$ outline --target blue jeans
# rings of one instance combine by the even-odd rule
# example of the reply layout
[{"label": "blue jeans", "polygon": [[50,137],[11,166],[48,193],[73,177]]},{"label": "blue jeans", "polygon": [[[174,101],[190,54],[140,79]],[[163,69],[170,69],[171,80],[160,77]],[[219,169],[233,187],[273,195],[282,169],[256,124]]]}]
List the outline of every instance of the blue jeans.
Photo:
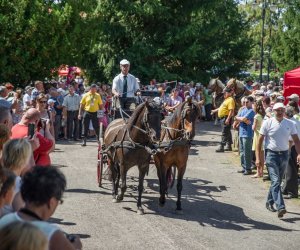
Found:
[{"label": "blue jeans", "polygon": [[272,205],[275,203],[276,204],[277,210],[285,208],[285,206],[281,190],[281,186],[282,178],[283,176],[288,163],[289,154],[288,151],[275,152],[267,149],[266,152],[266,165],[268,169],[270,178],[271,180],[271,184],[268,195],[267,202]]},{"label": "blue jeans", "polygon": [[251,171],[252,153],[252,137],[240,137],[239,140],[239,147],[241,164],[243,168],[243,170],[250,171]]}]

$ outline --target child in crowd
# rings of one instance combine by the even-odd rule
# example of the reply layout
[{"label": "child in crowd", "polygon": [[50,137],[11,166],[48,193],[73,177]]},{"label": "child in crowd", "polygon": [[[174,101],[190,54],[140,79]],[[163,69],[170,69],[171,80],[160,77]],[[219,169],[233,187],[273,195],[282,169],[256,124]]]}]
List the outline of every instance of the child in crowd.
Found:
[{"label": "child in crowd", "polygon": [[264,147],[261,148],[261,150],[258,150],[257,147],[258,140],[260,128],[261,128],[263,120],[265,115],[265,111],[263,106],[263,102],[262,98],[257,100],[256,100],[254,104],[254,110],[255,114],[254,118],[254,122],[252,126],[254,133],[252,148],[252,151],[256,151],[255,152],[256,159],[259,159],[259,163],[260,164],[256,163],[257,171],[257,173],[251,177],[256,178],[258,178],[263,177],[264,159]]},{"label": "child in crowd", "polygon": [[12,206],[5,206],[3,210],[4,214],[19,210],[24,204],[20,194],[21,178],[21,173],[29,166],[29,162],[32,155],[32,148],[30,144],[27,139],[12,139],[5,143],[3,149],[3,155],[2,159],[3,167],[13,172],[16,176],[16,184],[13,196]]},{"label": "child in crowd", "polygon": [[[2,210],[5,205],[11,206],[12,201],[15,188],[15,182],[16,178],[15,174],[11,171],[7,169],[0,167],[0,219],[3,215]],[[1,240],[1,236],[0,238]]]}]

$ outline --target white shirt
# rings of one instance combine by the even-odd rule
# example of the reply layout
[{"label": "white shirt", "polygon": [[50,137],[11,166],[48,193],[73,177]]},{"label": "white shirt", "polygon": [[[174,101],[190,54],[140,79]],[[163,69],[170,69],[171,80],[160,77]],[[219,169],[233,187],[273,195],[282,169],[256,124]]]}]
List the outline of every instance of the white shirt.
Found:
[{"label": "white shirt", "polygon": [[63,102],[63,106],[66,107],[67,111],[78,111],[79,109],[81,99],[79,95],[75,93],[74,94],[73,96],[69,94],[65,97]]},{"label": "white shirt", "polygon": [[285,118],[280,122],[274,117],[271,118],[266,120],[263,123],[259,133],[265,136],[265,148],[274,151],[287,151],[289,148],[289,139],[291,135],[297,135],[297,132],[295,124],[291,121]]},{"label": "white shirt", "polygon": [[[49,222],[43,221],[26,221],[34,225],[39,228],[42,232],[46,236],[48,240],[50,240],[52,236],[56,231],[61,230],[56,225],[48,223]],[[18,221],[23,222],[25,221],[15,212],[16,213],[11,213],[1,218],[0,223],[0,229],[11,223]]]},{"label": "white shirt", "polygon": [[31,101],[31,97],[27,92],[23,97],[23,106],[25,111],[27,108],[27,102],[30,102]]},{"label": "white shirt", "polygon": [[[136,80],[135,76],[128,74],[127,77],[127,97],[135,97],[135,94],[138,89],[139,91],[139,85]],[[124,84],[124,75],[121,73],[115,77],[113,81],[112,88],[114,90],[115,90],[122,96]]]},{"label": "white shirt", "polygon": [[[300,121],[293,117],[289,119],[294,123],[294,124],[296,128],[299,139],[300,137]],[[290,136],[290,141],[292,141],[292,139]]]}]

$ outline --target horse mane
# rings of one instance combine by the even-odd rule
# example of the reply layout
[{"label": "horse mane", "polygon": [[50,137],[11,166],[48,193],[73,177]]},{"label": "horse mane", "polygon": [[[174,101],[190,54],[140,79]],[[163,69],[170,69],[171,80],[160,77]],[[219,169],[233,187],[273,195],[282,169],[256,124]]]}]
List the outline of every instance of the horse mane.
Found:
[{"label": "horse mane", "polygon": [[166,121],[168,126],[170,125],[171,127],[176,126],[176,121],[177,123],[178,119],[180,116],[184,107],[187,102],[188,101],[185,101],[183,102],[177,107],[173,113],[174,114],[170,116]]},{"label": "horse mane", "polygon": [[218,87],[222,88],[223,90],[225,87],[225,85],[221,82],[223,81],[219,80],[219,78],[213,78],[209,81],[208,88],[209,88],[213,87],[211,86],[216,83]]},{"label": "horse mane", "polygon": [[216,80],[219,87],[223,89],[225,88],[225,86],[222,82],[222,81],[218,79]]},{"label": "horse mane", "polygon": [[160,108],[158,104],[157,104],[153,101],[147,101],[137,106],[137,107],[132,114],[128,120],[127,125],[130,130],[137,122],[138,118],[139,118],[141,113],[143,112],[145,108],[151,111],[153,110],[159,112],[160,112]]},{"label": "horse mane", "polygon": [[146,103],[147,102],[143,103],[137,106],[137,107],[128,120],[127,123],[128,128],[132,128],[136,123],[140,115],[146,107]]},{"label": "horse mane", "polygon": [[229,88],[233,88],[233,87],[229,85],[235,84],[235,89],[240,89],[238,90],[243,89],[244,89],[245,86],[243,82],[238,80],[234,78],[232,78],[228,81],[227,86]]},{"label": "horse mane", "polygon": [[236,80],[236,82],[237,88],[242,89],[244,89],[245,86],[243,82],[238,80]]}]

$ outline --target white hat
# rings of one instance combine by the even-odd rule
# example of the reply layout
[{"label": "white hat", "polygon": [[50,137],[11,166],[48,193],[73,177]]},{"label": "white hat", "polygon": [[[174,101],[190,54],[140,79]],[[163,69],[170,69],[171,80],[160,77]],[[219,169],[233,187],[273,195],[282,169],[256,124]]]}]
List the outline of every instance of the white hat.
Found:
[{"label": "white hat", "polygon": [[299,101],[299,95],[297,94],[293,94],[287,97],[289,99],[298,99]]},{"label": "white hat", "polygon": [[55,100],[51,99],[50,98],[47,102],[48,104],[53,103],[55,103]]},{"label": "white hat", "polygon": [[275,103],[274,107],[273,105],[273,110],[279,109],[280,108],[284,108],[285,110],[285,107],[283,103]]},{"label": "white hat", "polygon": [[120,65],[130,65],[130,62],[126,59],[124,59],[120,61]]},{"label": "white hat", "polygon": [[58,88],[57,91],[59,93],[62,95],[65,95],[65,90],[61,88]]},{"label": "white hat", "polygon": [[200,87],[201,85],[202,84],[198,82],[197,84],[196,82],[196,87]]},{"label": "white hat", "polygon": [[285,100],[284,96],[280,95],[275,98],[278,100],[283,100],[284,101]]}]

